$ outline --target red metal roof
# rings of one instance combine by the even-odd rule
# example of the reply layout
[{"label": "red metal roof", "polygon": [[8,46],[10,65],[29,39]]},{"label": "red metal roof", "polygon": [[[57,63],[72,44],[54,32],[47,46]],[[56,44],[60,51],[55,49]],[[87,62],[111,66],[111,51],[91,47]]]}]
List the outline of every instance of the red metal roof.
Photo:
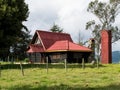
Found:
[{"label": "red metal roof", "polygon": [[70,34],[64,33],[57,33],[53,32],[43,31],[37,30],[36,33],[37,31],[38,36],[42,42],[44,46],[45,49],[47,49],[51,46],[57,41],[66,40],[73,42],[70,36]]},{"label": "red metal roof", "polygon": [[27,51],[28,53],[39,52],[44,52],[44,50],[42,46],[34,44],[35,45],[31,44],[29,50]]},{"label": "red metal roof", "polygon": [[73,51],[86,52],[91,52],[92,50],[84,46],[79,45],[74,43],[67,40],[63,40],[65,41],[56,41],[51,47],[46,50],[46,52],[50,52],[61,51]]},{"label": "red metal roof", "polygon": [[[30,53],[37,52],[53,52],[57,51],[55,52],[60,51],[72,51],[87,52],[91,52],[92,50],[86,47],[78,45],[78,44],[73,43],[72,38],[71,40],[70,34],[63,33],[59,33],[44,31],[37,30],[32,40],[31,44],[29,48],[31,48],[26,52]],[[34,44],[37,37],[40,39],[41,43],[41,45],[38,45]]]}]

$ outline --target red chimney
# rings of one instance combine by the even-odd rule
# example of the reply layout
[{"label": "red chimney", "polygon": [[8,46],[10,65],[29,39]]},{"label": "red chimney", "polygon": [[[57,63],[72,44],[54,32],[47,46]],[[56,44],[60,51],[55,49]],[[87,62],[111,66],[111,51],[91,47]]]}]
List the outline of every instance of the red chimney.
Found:
[{"label": "red chimney", "polygon": [[102,30],[101,33],[101,63],[103,64],[107,64],[112,63],[112,55],[111,42],[111,31],[109,30]]}]

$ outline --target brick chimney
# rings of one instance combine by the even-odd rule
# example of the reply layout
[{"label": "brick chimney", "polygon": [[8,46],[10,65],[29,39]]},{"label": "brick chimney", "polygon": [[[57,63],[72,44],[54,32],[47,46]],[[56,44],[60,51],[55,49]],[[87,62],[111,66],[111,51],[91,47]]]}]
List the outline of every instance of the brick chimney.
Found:
[{"label": "brick chimney", "polygon": [[101,63],[103,64],[107,64],[112,63],[112,54],[111,41],[111,31],[109,30],[101,30]]},{"label": "brick chimney", "polygon": [[90,38],[89,43],[88,49],[89,47],[92,51],[92,52],[89,57],[89,62],[95,61],[95,42],[94,38]]}]

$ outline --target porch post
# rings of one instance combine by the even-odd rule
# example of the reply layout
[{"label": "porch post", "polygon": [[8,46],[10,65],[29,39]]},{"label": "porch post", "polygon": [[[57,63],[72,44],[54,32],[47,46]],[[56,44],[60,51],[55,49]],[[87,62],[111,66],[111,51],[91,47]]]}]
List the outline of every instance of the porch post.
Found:
[{"label": "porch post", "polygon": [[31,62],[31,53],[27,54],[29,55],[29,59]]},{"label": "porch post", "polygon": [[36,51],[35,53],[35,63],[36,61]]},{"label": "porch post", "polygon": [[41,58],[42,60],[41,55],[41,53],[39,53],[40,55],[40,61],[39,61],[41,64]]}]

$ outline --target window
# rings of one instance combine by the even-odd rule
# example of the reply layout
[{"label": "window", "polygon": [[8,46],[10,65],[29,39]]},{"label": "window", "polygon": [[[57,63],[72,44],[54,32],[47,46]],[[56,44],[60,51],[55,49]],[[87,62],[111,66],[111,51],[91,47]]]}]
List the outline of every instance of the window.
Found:
[{"label": "window", "polygon": [[37,37],[35,41],[35,44],[41,44],[41,43],[38,37]]}]

